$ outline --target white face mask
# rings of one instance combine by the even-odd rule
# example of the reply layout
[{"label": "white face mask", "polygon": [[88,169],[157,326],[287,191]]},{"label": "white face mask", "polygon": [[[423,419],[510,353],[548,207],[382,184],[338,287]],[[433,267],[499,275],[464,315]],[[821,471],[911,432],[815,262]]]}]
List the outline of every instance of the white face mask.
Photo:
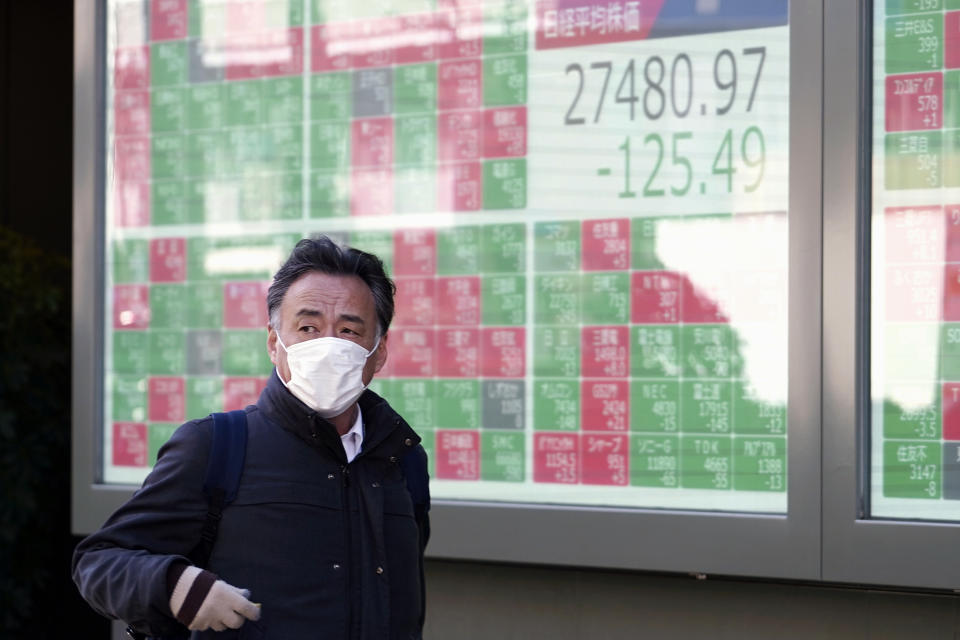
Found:
[{"label": "white face mask", "polygon": [[367,352],[361,345],[351,341],[334,337],[324,337],[311,339],[286,347],[277,332],[277,341],[287,354],[287,361],[291,376],[290,381],[283,383],[291,393],[323,418],[330,418],[341,414],[356,401],[366,388],[362,379],[363,370],[367,359],[375,352],[379,345],[379,338],[371,351]]}]

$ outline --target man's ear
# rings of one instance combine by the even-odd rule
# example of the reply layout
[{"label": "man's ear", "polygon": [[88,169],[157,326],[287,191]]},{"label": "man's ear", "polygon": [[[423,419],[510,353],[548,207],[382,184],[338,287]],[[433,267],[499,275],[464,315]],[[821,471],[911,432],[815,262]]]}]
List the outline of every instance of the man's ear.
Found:
[{"label": "man's ear", "polygon": [[374,373],[378,373],[386,363],[388,354],[387,344],[389,333],[385,333],[381,338],[376,353],[372,356],[375,358]]},{"label": "man's ear", "polygon": [[268,325],[268,334],[266,344],[271,362],[276,366],[278,365],[277,359],[278,355],[277,352],[278,348],[276,331]]}]

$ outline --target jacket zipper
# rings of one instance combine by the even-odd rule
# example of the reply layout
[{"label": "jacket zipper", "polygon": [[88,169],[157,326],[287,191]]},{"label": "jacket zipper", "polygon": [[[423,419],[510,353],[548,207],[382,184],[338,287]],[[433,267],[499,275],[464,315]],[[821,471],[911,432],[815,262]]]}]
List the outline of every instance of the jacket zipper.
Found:
[{"label": "jacket zipper", "polygon": [[346,464],[341,466],[342,481],[341,485],[342,495],[342,511],[344,518],[344,532],[346,561],[344,565],[347,572],[346,579],[346,596],[345,600],[347,608],[345,638],[352,638],[353,627],[352,623],[353,613],[353,581],[352,576],[353,572],[352,543],[350,516],[349,491],[350,482],[349,477],[349,470]]}]

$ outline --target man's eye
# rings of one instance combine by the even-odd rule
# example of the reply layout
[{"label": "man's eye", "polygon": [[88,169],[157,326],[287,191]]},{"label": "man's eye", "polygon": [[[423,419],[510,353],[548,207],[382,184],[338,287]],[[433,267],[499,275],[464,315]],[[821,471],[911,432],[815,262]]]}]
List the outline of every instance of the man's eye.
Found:
[{"label": "man's eye", "polygon": [[315,329],[315,328],[311,326],[305,326],[300,328],[301,333],[302,332],[310,333],[316,330]]},{"label": "man's eye", "polygon": [[356,332],[349,328],[346,328],[346,327],[341,329],[341,333],[345,333],[350,334],[357,335]]}]

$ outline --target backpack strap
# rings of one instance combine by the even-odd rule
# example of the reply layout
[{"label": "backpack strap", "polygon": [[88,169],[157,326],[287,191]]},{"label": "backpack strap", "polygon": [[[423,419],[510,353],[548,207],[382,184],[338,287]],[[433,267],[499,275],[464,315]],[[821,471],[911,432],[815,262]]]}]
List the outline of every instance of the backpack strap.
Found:
[{"label": "backpack strap", "polygon": [[214,423],[211,446],[204,483],[203,490],[208,499],[208,510],[201,534],[201,540],[191,557],[195,565],[202,568],[207,566],[217,535],[223,508],[235,499],[244,465],[247,439],[247,427],[246,412],[242,410],[236,410],[224,413],[211,413]]}]

